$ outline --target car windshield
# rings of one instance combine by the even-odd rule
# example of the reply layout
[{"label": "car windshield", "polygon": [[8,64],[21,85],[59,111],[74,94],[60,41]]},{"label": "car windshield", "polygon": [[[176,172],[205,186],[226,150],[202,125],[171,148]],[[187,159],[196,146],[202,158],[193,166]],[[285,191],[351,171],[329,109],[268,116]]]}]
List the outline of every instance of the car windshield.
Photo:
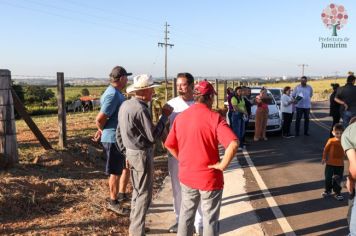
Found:
[{"label": "car windshield", "polygon": [[275,98],[280,98],[281,96],[281,91],[278,89],[269,89],[269,90],[273,95]]},{"label": "car windshield", "polygon": [[[252,93],[251,96],[251,100],[254,101],[255,101],[256,96],[260,94],[254,93]],[[269,101],[268,105],[274,105],[275,104],[275,100],[273,99],[269,99],[271,100],[267,100]],[[268,96],[271,96],[271,94],[268,94]]]}]

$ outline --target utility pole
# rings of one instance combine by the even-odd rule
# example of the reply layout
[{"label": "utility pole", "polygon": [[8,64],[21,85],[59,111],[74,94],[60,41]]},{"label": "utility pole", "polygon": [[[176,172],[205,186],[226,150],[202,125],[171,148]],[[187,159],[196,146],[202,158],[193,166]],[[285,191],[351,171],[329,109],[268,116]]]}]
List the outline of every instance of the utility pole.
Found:
[{"label": "utility pole", "polygon": [[169,26],[167,22],[165,24],[165,34],[164,43],[162,43],[158,42],[158,47],[160,47],[160,46],[165,48],[165,100],[167,103],[168,99],[168,86],[167,69],[167,47],[169,46],[171,48],[175,45],[173,44],[169,44],[168,42],[169,38],[168,37],[168,33],[171,33],[168,30],[168,28],[170,25]]},{"label": "utility pole", "polygon": [[304,67],[308,67],[308,65],[306,64],[302,64],[297,66],[301,66],[302,68],[302,76],[304,76]]},{"label": "utility pole", "polygon": [[302,76],[304,76],[304,68],[309,66],[306,64],[301,64],[297,66],[302,67]]},{"label": "utility pole", "polygon": [[334,72],[335,74],[335,81],[334,81],[336,84],[338,76],[339,72],[340,71],[336,71]]}]

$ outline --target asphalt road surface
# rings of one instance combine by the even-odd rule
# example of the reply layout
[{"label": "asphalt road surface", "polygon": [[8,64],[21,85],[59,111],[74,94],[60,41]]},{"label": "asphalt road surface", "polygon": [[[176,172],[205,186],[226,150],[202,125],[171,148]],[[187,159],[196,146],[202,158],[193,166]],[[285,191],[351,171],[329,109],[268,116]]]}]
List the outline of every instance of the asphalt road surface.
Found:
[{"label": "asphalt road surface", "polygon": [[[328,103],[324,102],[313,103],[309,132],[311,136],[301,136],[289,139],[276,135],[268,135],[268,141],[251,142],[247,149],[247,154],[252,162],[248,162],[246,155],[238,154],[239,161],[245,171],[245,177],[248,182],[247,194],[267,235],[348,235],[347,219],[346,221],[348,196],[346,188],[342,189],[342,194],[346,200],[338,202],[334,197],[322,198],[321,194],[324,190],[324,167],[321,162],[323,148],[329,136],[329,128],[331,124],[331,119],[328,115]],[[261,191],[261,184],[253,171],[253,164],[267,188]],[[303,131],[304,120],[302,120],[300,130]],[[347,161],[345,161],[345,174],[347,171]],[[291,128],[294,134],[294,121]]]}]

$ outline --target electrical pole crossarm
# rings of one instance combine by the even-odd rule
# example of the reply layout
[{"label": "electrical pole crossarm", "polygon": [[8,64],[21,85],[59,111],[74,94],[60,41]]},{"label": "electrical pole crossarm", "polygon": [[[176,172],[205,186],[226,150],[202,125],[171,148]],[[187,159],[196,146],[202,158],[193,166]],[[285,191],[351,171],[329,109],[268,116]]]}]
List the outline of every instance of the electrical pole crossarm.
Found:
[{"label": "electrical pole crossarm", "polygon": [[162,46],[168,46],[173,47],[174,45],[175,44],[171,44],[161,43],[159,41],[158,46],[164,47]]},{"label": "electrical pole crossarm", "polygon": [[169,46],[171,48],[175,45],[173,44],[169,44],[168,42],[169,38],[168,35],[169,31],[168,30],[168,26],[169,26],[167,22],[166,21],[165,27],[165,31],[164,43],[158,42],[158,47],[164,47],[165,49],[165,100],[167,103],[168,99],[168,86],[167,69],[167,47]]}]

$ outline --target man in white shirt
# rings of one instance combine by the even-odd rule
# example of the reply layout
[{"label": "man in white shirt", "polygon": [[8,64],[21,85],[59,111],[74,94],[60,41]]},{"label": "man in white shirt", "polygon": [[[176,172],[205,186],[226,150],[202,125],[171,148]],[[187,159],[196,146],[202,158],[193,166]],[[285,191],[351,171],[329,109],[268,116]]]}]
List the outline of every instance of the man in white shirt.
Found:
[{"label": "man in white shirt", "polygon": [[313,90],[311,86],[307,84],[307,78],[306,76],[302,76],[300,82],[301,80],[301,84],[295,87],[294,91],[293,89],[292,97],[296,99],[297,103],[296,104],[296,109],[297,115],[296,113],[295,134],[297,136],[299,136],[300,126],[302,116],[304,116],[304,134],[305,136],[309,136],[309,120],[311,105],[311,99],[313,95]]},{"label": "man in white shirt", "polygon": [[[168,104],[173,107],[173,111],[169,118],[171,128],[175,119],[177,115],[186,109],[194,103],[194,99],[193,95],[194,91],[194,77],[189,73],[178,73],[177,78],[177,89],[179,96],[176,97],[168,101]],[[169,228],[167,232],[173,233],[177,233],[181,203],[181,189],[180,182],[178,176],[178,160],[168,153],[168,170],[171,177],[171,181],[173,193],[173,202],[174,210],[176,217],[176,223]],[[202,216],[201,209],[199,206],[194,223],[196,232],[198,233],[200,228],[202,228]]]}]

